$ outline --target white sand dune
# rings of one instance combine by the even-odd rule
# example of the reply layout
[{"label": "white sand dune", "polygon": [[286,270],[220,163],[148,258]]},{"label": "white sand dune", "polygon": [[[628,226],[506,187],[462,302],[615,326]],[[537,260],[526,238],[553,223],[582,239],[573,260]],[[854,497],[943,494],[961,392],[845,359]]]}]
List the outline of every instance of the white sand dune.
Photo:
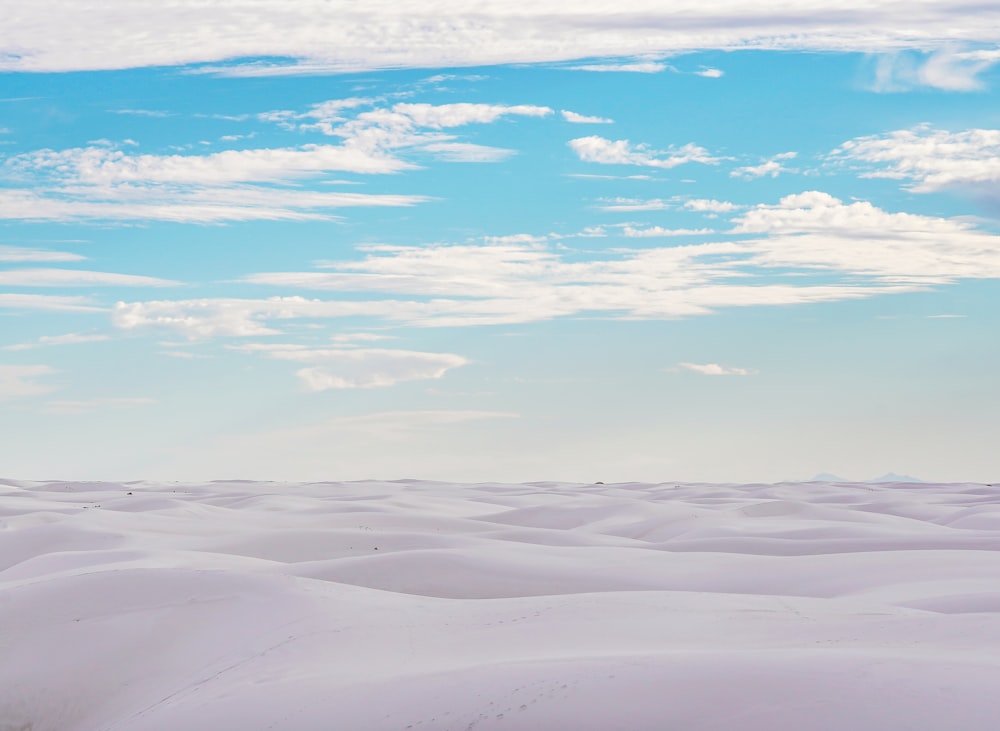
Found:
[{"label": "white sand dune", "polygon": [[290,484],[236,481],[195,484],[31,482],[0,480],[0,731],[455,731],[505,729],[528,731],[843,731],[994,731],[1000,709],[1000,488],[983,485],[810,483],[770,485],[626,484],[450,484],[411,481]]}]

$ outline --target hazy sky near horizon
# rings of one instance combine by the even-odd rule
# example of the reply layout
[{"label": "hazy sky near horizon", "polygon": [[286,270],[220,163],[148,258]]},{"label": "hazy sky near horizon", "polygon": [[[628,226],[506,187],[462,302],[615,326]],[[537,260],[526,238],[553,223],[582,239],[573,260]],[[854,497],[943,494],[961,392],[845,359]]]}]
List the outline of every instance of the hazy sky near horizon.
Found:
[{"label": "hazy sky near horizon", "polygon": [[341,479],[778,481],[828,472],[858,480],[893,471],[941,481],[996,481],[1000,377],[1000,8],[945,2],[801,2],[794,14],[744,0],[658,2],[375,2],[181,1],[143,9],[123,0],[92,5],[44,0],[0,30],[0,476],[34,479]]}]

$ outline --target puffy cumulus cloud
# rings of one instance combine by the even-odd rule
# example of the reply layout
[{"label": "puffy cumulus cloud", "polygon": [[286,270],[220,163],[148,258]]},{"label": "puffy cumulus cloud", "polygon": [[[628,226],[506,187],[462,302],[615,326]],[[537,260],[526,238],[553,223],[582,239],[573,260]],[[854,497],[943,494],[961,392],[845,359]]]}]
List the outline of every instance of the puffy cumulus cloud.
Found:
[{"label": "puffy cumulus cloud", "polygon": [[867,238],[883,230],[888,236],[911,235],[928,235],[940,237],[970,230],[972,225],[951,219],[931,217],[916,214],[887,212],[866,201],[859,201],[848,204],[827,193],[819,191],[808,191],[783,197],[776,205],[764,204],[756,206],[735,219],[734,233],[764,233],[782,235],[831,232],[844,237]]},{"label": "puffy cumulus cloud", "polygon": [[995,196],[995,185],[1000,182],[1000,129],[973,129],[956,132],[935,129],[925,124],[911,129],[894,131],[887,134],[861,137],[845,142],[831,153],[830,159],[868,164],[877,167],[864,173],[867,177],[883,177],[909,181],[909,187],[918,192],[931,192],[948,188],[977,188]]},{"label": "puffy cumulus cloud", "polygon": [[798,172],[796,170],[785,166],[784,161],[792,159],[798,156],[796,152],[784,152],[767,159],[757,165],[740,167],[730,172],[730,176],[750,180],[766,176],[775,178],[782,173]]},{"label": "puffy cumulus cloud", "polygon": [[707,150],[694,144],[688,144],[678,148],[671,148],[665,151],[654,150],[643,144],[633,145],[627,140],[618,140],[614,141],[598,136],[589,136],[570,140],[568,144],[582,161],[604,164],[634,165],[668,169],[684,164],[694,162],[705,164],[717,164],[720,159],[711,156]]},{"label": "puffy cumulus cloud", "polygon": [[730,202],[711,199],[690,199],[683,202],[683,207],[688,210],[713,214],[724,213],[728,213],[737,210],[742,207]]},{"label": "puffy cumulus cloud", "polygon": [[701,364],[686,362],[680,362],[677,367],[679,368],[704,375],[717,376],[731,376],[729,375],[741,376],[754,375],[756,371],[749,369],[737,367],[725,366],[714,363],[709,363]]},{"label": "puffy cumulus cloud", "polygon": [[697,75],[707,78],[720,78],[725,74],[722,70],[714,68],[706,68],[693,72]]},{"label": "puffy cumulus cloud", "polygon": [[99,286],[148,287],[162,287],[179,285],[179,282],[144,276],[83,270],[61,269],[14,269],[0,271],[0,286],[49,287]]},{"label": "puffy cumulus cloud", "polygon": [[[948,42],[996,42],[1000,36],[1000,11],[991,4],[957,4],[951,0],[801,0],[793,8],[750,0],[674,0],[631,0],[610,4],[602,0],[578,0],[572,4],[553,0],[488,0],[471,4],[464,0],[374,0],[346,5],[315,0],[262,0],[222,3],[188,0],[141,7],[128,0],[109,0],[99,3],[68,3],[63,0],[38,0],[21,8],[0,27],[0,69],[24,71],[53,71],[186,64],[244,58],[287,58],[287,62],[258,62],[235,70],[245,74],[306,73],[399,67],[426,68],[606,58],[713,48],[775,47],[793,49],[871,51],[897,49],[909,44],[923,49]],[[596,62],[591,67],[627,66],[636,64]]]},{"label": "puffy cumulus cloud", "polygon": [[0,401],[48,393],[56,388],[50,384],[40,383],[36,380],[53,374],[57,372],[47,365],[14,365],[0,364]]},{"label": "puffy cumulus cloud", "polygon": [[1000,278],[1000,237],[977,229],[965,220],[884,211],[865,201],[846,203],[824,192],[809,191],[783,198],[777,205],[758,205],[735,219],[734,233],[766,234],[766,238],[743,243],[754,252],[748,263],[764,267],[789,267],[847,273],[871,277],[883,282],[916,285],[952,282],[964,278]]}]

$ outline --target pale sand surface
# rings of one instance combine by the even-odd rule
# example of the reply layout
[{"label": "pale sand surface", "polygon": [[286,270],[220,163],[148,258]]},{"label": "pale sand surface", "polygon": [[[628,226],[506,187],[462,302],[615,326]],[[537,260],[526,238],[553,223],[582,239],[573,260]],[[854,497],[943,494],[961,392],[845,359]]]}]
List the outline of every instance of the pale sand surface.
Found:
[{"label": "pale sand surface", "polygon": [[530,731],[842,731],[995,731],[1000,720],[1000,488],[982,485],[804,483],[772,485],[628,484],[453,484],[409,481],[293,484],[240,482],[196,484],[30,482],[0,481],[0,731],[361,731],[503,729]]}]

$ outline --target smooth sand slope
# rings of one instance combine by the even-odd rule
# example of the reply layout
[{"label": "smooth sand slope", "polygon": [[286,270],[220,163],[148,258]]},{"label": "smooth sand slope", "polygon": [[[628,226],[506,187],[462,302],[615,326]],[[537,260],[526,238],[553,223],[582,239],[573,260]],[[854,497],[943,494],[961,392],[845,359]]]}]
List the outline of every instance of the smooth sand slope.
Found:
[{"label": "smooth sand slope", "polygon": [[501,729],[532,731],[843,731],[995,731],[1000,720],[1000,488],[976,484],[586,485],[569,484],[465,485],[423,482],[132,484],[7,481],[0,481],[0,731],[371,731]]}]

